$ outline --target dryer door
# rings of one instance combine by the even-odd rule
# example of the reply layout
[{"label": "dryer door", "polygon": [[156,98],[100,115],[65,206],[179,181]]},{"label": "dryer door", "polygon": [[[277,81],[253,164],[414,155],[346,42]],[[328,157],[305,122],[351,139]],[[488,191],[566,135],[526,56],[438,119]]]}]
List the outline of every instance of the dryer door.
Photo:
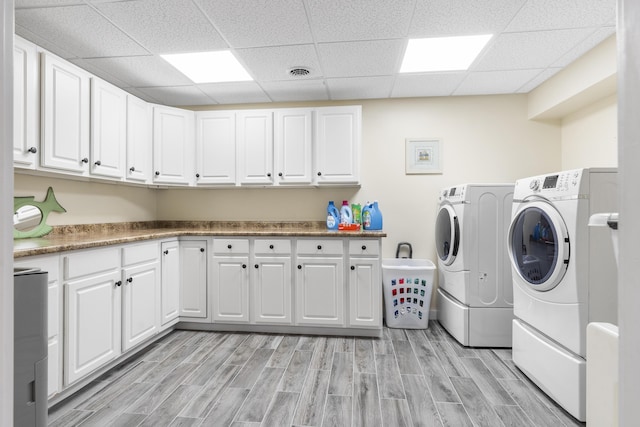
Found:
[{"label": "dryer door", "polygon": [[438,256],[443,264],[447,265],[451,265],[455,259],[458,253],[460,238],[460,229],[458,219],[454,209],[449,205],[443,205],[440,209],[437,216],[435,233],[436,237],[436,247]]},{"label": "dryer door", "polygon": [[509,232],[508,250],[513,268],[529,287],[537,291],[547,291],[557,286],[561,281],[568,267],[570,251],[569,237],[566,226],[559,212],[550,204],[543,201],[523,202],[513,216]]}]

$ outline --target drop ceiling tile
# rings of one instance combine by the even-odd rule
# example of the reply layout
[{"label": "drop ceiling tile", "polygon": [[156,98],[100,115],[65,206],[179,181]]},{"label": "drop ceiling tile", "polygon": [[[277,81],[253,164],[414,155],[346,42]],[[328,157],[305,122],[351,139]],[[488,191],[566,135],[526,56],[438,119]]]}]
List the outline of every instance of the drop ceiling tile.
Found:
[{"label": "drop ceiling tile", "polygon": [[396,79],[391,95],[393,97],[411,97],[434,96],[450,96],[466,76],[466,72],[452,72],[450,73],[435,73],[413,74],[399,74]]},{"label": "drop ceiling tile", "polygon": [[68,61],[94,75],[118,87],[123,88],[129,86],[128,82],[121,80],[113,75],[106,72],[104,68],[94,66],[90,60],[78,59],[71,59]]},{"label": "drop ceiling tile", "polygon": [[527,1],[520,11],[511,22],[505,30],[509,32],[535,31],[553,29],[582,28],[606,25],[615,27],[616,5],[616,0],[591,0],[569,1],[547,0]]},{"label": "drop ceiling tile", "polygon": [[472,67],[472,71],[484,71],[518,69],[542,69],[546,68],[563,56],[593,31],[589,29],[570,29],[566,30],[542,31],[519,33],[503,33],[491,44],[486,49],[486,50]]},{"label": "drop ceiling tile", "polygon": [[301,66],[309,69],[311,73],[305,77],[310,79],[323,77],[314,45],[304,45],[273,47],[240,49],[235,51],[238,58],[246,67],[247,71],[258,81],[272,81],[287,80],[292,78],[287,72],[292,68]]},{"label": "drop ceiling tile", "polygon": [[553,67],[565,67],[578,58],[611,36],[616,33],[615,27],[604,27],[597,30],[581,42],[573,47],[557,61],[552,64]]},{"label": "drop ceiling tile", "polygon": [[130,57],[102,58],[87,59],[83,61],[94,69],[101,69],[107,74],[116,76],[130,87],[180,86],[185,85],[192,85],[193,82],[160,57],[156,56],[132,56]]},{"label": "drop ceiling tile", "polygon": [[77,57],[73,52],[62,48],[56,45],[49,40],[41,37],[26,28],[16,24],[15,27],[15,33],[20,36],[26,39],[50,52],[54,53],[58,56],[65,59],[69,59]]},{"label": "drop ceiling tile", "polygon": [[517,93],[527,93],[531,91],[548,79],[550,78],[561,70],[561,68],[548,68],[543,71],[521,87],[517,91]]},{"label": "drop ceiling tile", "polygon": [[275,102],[294,101],[311,101],[328,100],[328,94],[323,80],[301,80],[297,81],[280,81],[266,82],[261,85],[266,94]]},{"label": "drop ceiling tile", "polygon": [[313,41],[302,0],[264,0],[260,1],[252,0],[195,0],[233,48],[257,47],[311,43]]},{"label": "drop ceiling tile", "polygon": [[501,32],[510,22],[526,0],[478,0],[474,1],[462,0],[417,0],[416,7],[408,34],[410,38],[415,38],[439,36],[493,34]]},{"label": "drop ceiling tile", "polygon": [[49,8],[25,9],[19,9],[15,11],[15,24],[29,29],[40,37],[49,40],[52,44],[74,53],[76,57],[104,57],[120,55],[144,55],[148,52],[91,7],[79,5]]},{"label": "drop ceiling tile", "polygon": [[531,70],[497,71],[479,72],[470,72],[467,76],[454,92],[453,95],[477,95],[498,94],[513,93],[543,71],[539,69],[533,69]]},{"label": "drop ceiling tile", "polygon": [[163,105],[176,106],[205,105],[215,104],[212,100],[199,89],[195,86],[191,85],[189,86],[157,87],[139,87],[137,88],[140,92],[148,95],[156,99]]},{"label": "drop ceiling tile", "polygon": [[405,40],[396,39],[394,40],[380,40],[364,42],[322,43],[318,45],[318,51],[324,74],[327,78],[334,77],[377,76],[394,74],[399,69],[401,58],[406,45]]},{"label": "drop ceiling tile", "polygon": [[140,91],[136,88],[130,87],[124,87],[123,89],[129,93],[147,102],[160,104],[160,101]]},{"label": "drop ceiling tile", "polygon": [[327,79],[326,82],[329,89],[330,97],[333,100],[360,99],[375,99],[388,98],[391,92],[394,80],[394,76],[380,76],[376,77],[343,78],[333,79]]},{"label": "drop ceiling tile", "polygon": [[415,0],[398,0],[394,1],[380,0],[306,0],[306,6],[315,42],[348,41],[369,40],[399,38],[406,37],[414,7]]},{"label": "drop ceiling tile", "polygon": [[232,83],[222,83],[202,84],[198,86],[202,92],[206,94],[210,98],[220,104],[264,103],[271,101],[259,85],[255,82],[236,82]]},{"label": "drop ceiling tile", "polygon": [[85,3],[84,0],[14,0],[14,9],[44,7],[63,6],[83,4]]},{"label": "drop ceiling tile", "polygon": [[228,48],[227,44],[200,10],[191,1],[179,0],[141,0],[122,2],[96,4],[96,8],[119,27],[151,52],[156,54],[217,50]]}]

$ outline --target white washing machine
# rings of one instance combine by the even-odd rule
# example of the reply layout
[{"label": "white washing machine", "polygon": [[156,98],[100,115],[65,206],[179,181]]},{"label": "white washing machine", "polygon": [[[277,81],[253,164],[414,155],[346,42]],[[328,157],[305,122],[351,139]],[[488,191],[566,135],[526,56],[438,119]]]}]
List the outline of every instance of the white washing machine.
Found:
[{"label": "white washing machine", "polygon": [[465,346],[484,347],[511,347],[512,335],[513,301],[511,270],[506,249],[506,237],[510,221],[514,183],[508,184],[465,184],[444,189],[439,197],[439,207],[435,231],[438,260],[439,283],[437,298],[438,320],[449,333]]},{"label": "white washing machine", "polygon": [[517,180],[515,186],[511,225],[509,229],[508,244],[514,286],[513,361],[530,379],[578,420],[585,421],[586,345],[586,327],[589,322],[599,321],[617,324],[617,272],[614,255],[608,232],[604,227],[588,227],[589,218],[592,213],[617,211],[617,173],[615,169],[577,169]]}]

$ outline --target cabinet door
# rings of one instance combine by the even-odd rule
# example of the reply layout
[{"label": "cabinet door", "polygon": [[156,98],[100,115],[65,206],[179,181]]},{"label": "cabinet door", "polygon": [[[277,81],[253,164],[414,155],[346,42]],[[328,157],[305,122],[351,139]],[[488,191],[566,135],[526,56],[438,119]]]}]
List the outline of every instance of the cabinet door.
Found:
[{"label": "cabinet door", "polygon": [[151,179],[151,173],[152,141],[151,137],[152,131],[152,110],[149,104],[142,100],[131,95],[127,95],[127,104],[126,161],[126,167],[125,176],[128,181],[144,183],[149,183]]},{"label": "cabinet door", "polygon": [[156,334],[159,330],[158,311],[159,283],[160,279],[159,270],[159,262],[155,262],[123,269],[123,288],[122,339],[123,352],[133,347]]},{"label": "cabinet door", "polygon": [[349,326],[360,326],[381,327],[381,316],[382,312],[381,299],[380,261],[376,258],[358,258],[352,257],[350,260],[348,290],[349,296]]},{"label": "cabinet door", "polygon": [[124,175],[126,140],[126,92],[100,79],[91,77],[91,165],[90,170],[92,175],[119,179],[123,179]]},{"label": "cabinet door", "polygon": [[180,270],[181,274],[180,301],[180,317],[207,318],[207,253],[206,249],[207,245],[207,241],[182,241],[180,244]]},{"label": "cabinet door", "polygon": [[251,281],[253,293],[253,302],[252,306],[253,320],[256,323],[265,323],[288,324],[292,324],[291,307],[291,289],[292,285],[291,276],[291,257],[261,257],[255,256]]},{"label": "cabinet door", "polygon": [[226,257],[214,256],[212,266],[213,273],[212,284],[213,320],[219,322],[249,322],[249,290],[248,257]]},{"label": "cabinet door", "polygon": [[271,111],[266,111],[256,110],[254,111],[239,111],[236,116],[237,124],[237,136],[240,184],[273,184],[273,120]]},{"label": "cabinet door", "polygon": [[276,182],[281,185],[292,184],[310,184],[312,180],[312,109],[284,109],[274,111],[274,157],[275,165],[274,169]]},{"label": "cabinet door", "polygon": [[14,105],[13,130],[13,153],[14,167],[30,169],[34,169],[37,164],[37,153],[39,146],[39,127],[38,58],[37,47],[31,43],[15,35],[14,53],[13,57],[14,61],[13,101]]},{"label": "cabinet door", "polygon": [[163,242],[161,246],[162,255],[161,262],[161,325],[165,325],[178,318],[180,303],[180,266],[179,245],[177,241]]},{"label": "cabinet door", "polygon": [[67,329],[65,333],[65,367],[64,371],[65,385],[70,384],[114,359],[120,354],[121,306],[121,296],[120,287],[116,283],[121,280],[119,269],[113,271],[84,279],[65,283],[65,324]]},{"label": "cabinet door", "polygon": [[360,143],[361,137],[361,106],[346,106],[344,107],[326,107],[316,109],[315,146],[315,166],[316,174],[315,179],[318,184],[359,184]]},{"label": "cabinet door", "polygon": [[298,324],[305,324],[319,326],[344,326],[344,291],[343,258],[316,258],[298,257],[296,272],[296,320]]},{"label": "cabinet door", "polygon": [[90,98],[89,75],[79,68],[61,59],[49,54],[42,54],[42,101],[43,105],[42,132],[42,147],[41,166],[83,175],[88,175],[89,149],[89,102]]},{"label": "cabinet door", "polygon": [[153,183],[159,183],[188,185],[192,182],[194,156],[193,123],[194,113],[190,111],[161,106],[154,106],[153,127],[153,160],[154,170]]},{"label": "cabinet door", "polygon": [[207,112],[196,112],[196,184],[236,184],[236,123],[234,111],[205,111]]}]

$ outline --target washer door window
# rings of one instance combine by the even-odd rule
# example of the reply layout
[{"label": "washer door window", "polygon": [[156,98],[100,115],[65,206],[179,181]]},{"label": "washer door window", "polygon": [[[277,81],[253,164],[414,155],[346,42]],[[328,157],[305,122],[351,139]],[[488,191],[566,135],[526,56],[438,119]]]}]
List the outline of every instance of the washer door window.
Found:
[{"label": "washer door window", "polygon": [[452,264],[458,252],[459,244],[459,236],[460,232],[458,220],[454,210],[451,206],[445,205],[439,211],[436,222],[436,247],[439,259],[446,265]]},{"label": "washer door window", "polygon": [[509,249],[512,264],[519,275],[531,288],[540,291],[546,291],[552,289],[558,285],[566,272],[569,260],[569,238],[566,227],[559,213],[547,203],[537,201],[526,203],[517,211],[512,220],[509,235]]}]

